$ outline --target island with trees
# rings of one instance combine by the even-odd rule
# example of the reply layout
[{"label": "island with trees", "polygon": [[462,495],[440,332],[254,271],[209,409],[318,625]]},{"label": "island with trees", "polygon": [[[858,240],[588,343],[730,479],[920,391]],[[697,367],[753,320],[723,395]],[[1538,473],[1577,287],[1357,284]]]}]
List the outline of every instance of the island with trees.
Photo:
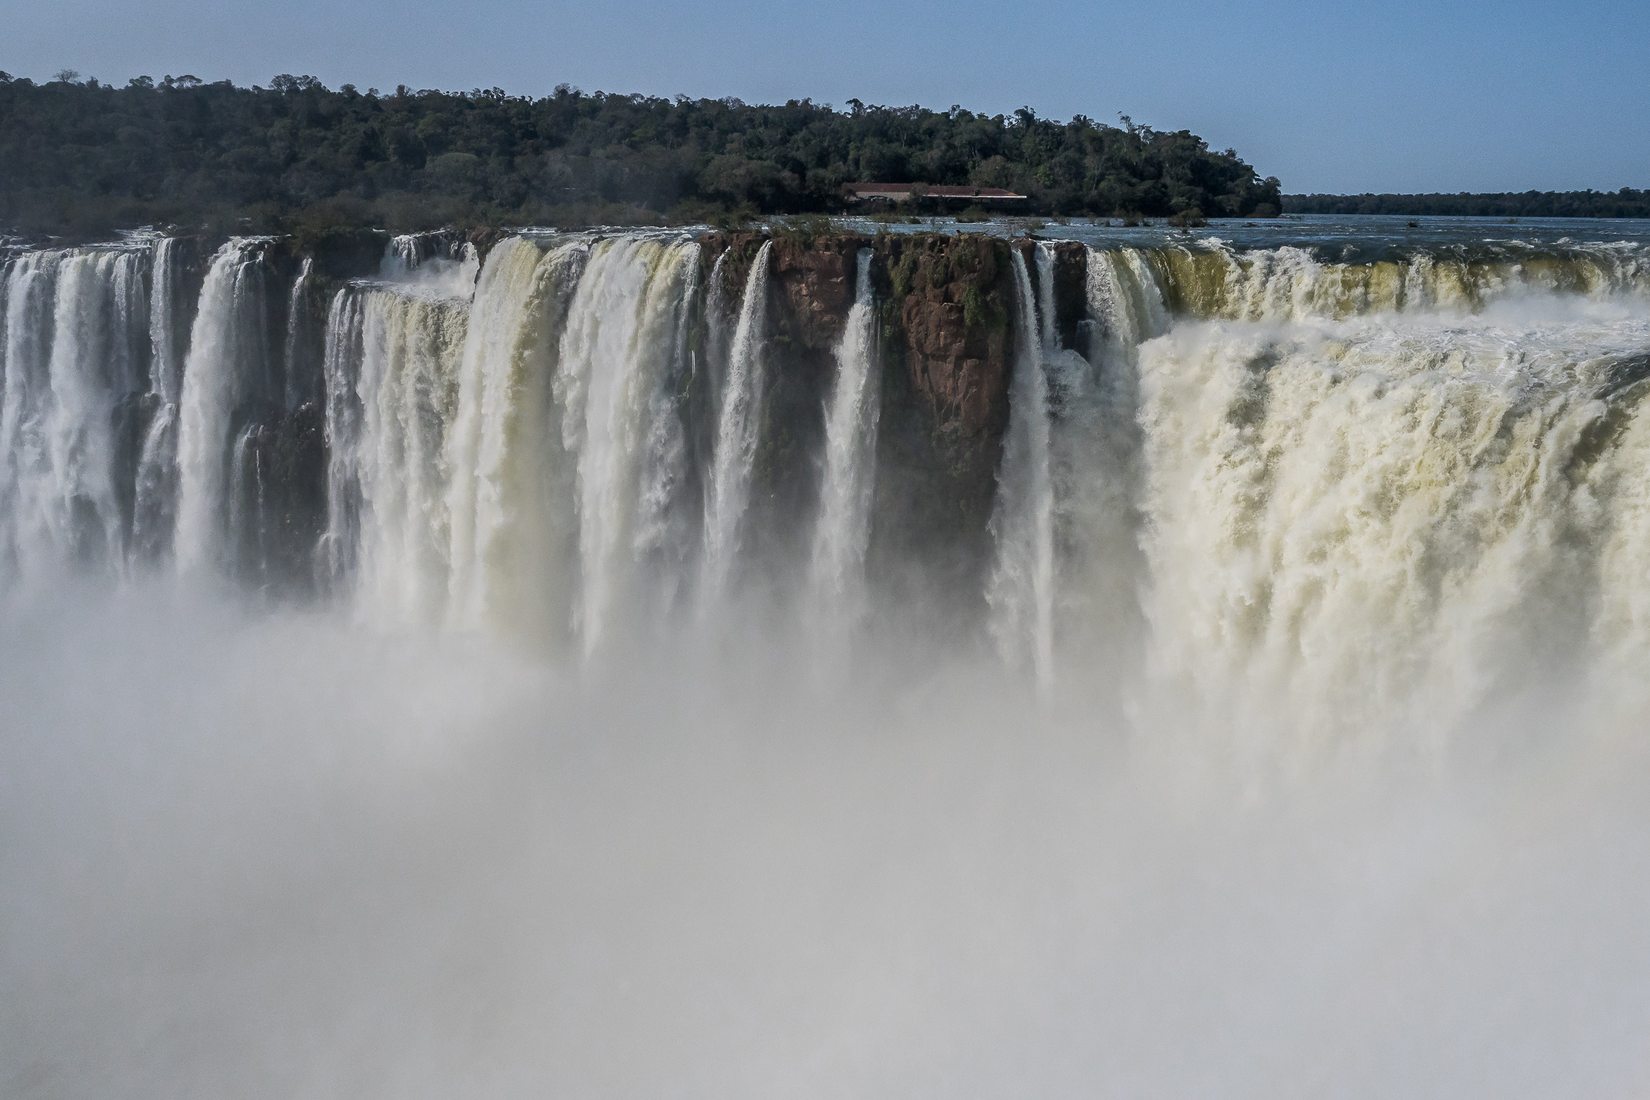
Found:
[{"label": "island with trees", "polygon": [[715,224],[768,214],[839,213],[849,209],[851,183],[911,184],[916,190],[966,187],[1024,196],[1023,213],[1048,216],[1151,217],[1275,217],[1283,207],[1277,179],[1263,178],[1233,150],[1215,151],[1190,131],[1160,131],[1123,117],[1116,127],[1081,116],[1057,122],[1024,107],[1008,115],[849,103],[842,110],[805,99],[759,106],[737,100],[588,93],[564,85],[540,99],[497,90],[329,89],[314,77],[280,75],[266,87],[202,81],[192,76],[136,77],[119,87],[67,71],[40,83],[0,72],[0,230],[81,235],[141,224],[193,224],[223,229],[290,232],[330,225],[370,225],[406,232],[443,225]]},{"label": "island with trees", "polygon": [[1429,216],[1650,218],[1650,191],[1624,187],[1617,191],[1604,191],[1467,193],[1328,195],[1324,194],[1290,195],[1283,199],[1284,210],[1292,214]]}]

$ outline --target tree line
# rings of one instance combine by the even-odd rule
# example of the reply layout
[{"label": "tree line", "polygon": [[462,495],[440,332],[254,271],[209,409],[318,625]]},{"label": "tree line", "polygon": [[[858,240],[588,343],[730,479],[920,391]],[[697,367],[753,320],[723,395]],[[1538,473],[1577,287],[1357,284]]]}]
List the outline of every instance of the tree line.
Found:
[{"label": "tree line", "polygon": [[1124,117],[1117,127],[1079,116],[1065,122],[1041,118],[1029,107],[1004,115],[849,103],[841,110],[805,99],[776,104],[583,92],[563,84],[545,98],[512,96],[497,88],[464,92],[328,88],[311,76],[279,75],[266,87],[202,81],[194,76],[136,77],[120,88],[67,71],[44,83],[0,75],[0,226],[26,232],[95,233],[138,224],[199,224],[282,230],[338,224],[369,224],[400,231],[469,224],[690,223],[780,213],[841,212],[844,184],[858,180],[1000,187],[1030,196],[1029,213],[1082,216],[1273,216],[1282,209],[1277,179],[1263,179],[1232,150],[1214,151],[1192,132],[1155,130]]},{"label": "tree line", "polygon": [[1515,217],[1567,217],[1650,218],[1650,191],[1623,187],[1618,191],[1594,191],[1546,192],[1533,190],[1519,193],[1474,193],[1325,195],[1319,194],[1285,196],[1283,206],[1288,213],[1317,214],[1353,214]]}]

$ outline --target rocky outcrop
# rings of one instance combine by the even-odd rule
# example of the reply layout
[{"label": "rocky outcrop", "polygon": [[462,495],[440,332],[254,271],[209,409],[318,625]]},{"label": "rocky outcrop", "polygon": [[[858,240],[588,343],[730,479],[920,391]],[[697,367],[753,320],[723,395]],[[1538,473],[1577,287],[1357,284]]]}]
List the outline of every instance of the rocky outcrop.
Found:
[{"label": "rocky outcrop", "polygon": [[989,238],[924,235],[884,238],[879,249],[885,264],[885,279],[904,362],[913,389],[929,407],[938,428],[951,435],[971,437],[995,435],[1006,421],[1006,400],[1011,351],[1009,323],[1012,286],[1008,279],[1005,244]]},{"label": "rocky outcrop", "polygon": [[[836,374],[835,354],[854,303],[859,256],[869,249],[876,300],[881,408],[871,552],[872,575],[885,587],[976,594],[991,551],[989,525],[1019,343],[1013,252],[1021,249],[1034,281],[1042,277],[1035,242],[988,236],[781,230],[712,232],[701,237],[700,294],[691,309],[692,376],[685,379],[684,426],[698,457],[684,470],[690,486],[708,468],[717,424],[713,380],[722,369],[752,260],[771,239],[765,326],[769,367],[752,489],[748,547],[770,563],[801,563],[818,497],[825,411]],[[258,469],[280,484],[260,506],[273,525],[265,534],[278,559],[314,542],[324,506],[325,454],[320,376],[327,306],[347,279],[376,276],[388,239],[382,232],[337,230],[319,238],[268,242],[265,329],[271,388],[247,414],[263,427],[251,443]],[[1087,250],[1076,243],[1052,246],[1055,329],[1064,346],[1083,349]],[[192,301],[212,248],[202,239],[187,248],[183,292]],[[495,230],[434,233],[446,247],[487,249],[503,235]],[[294,300],[292,282],[307,257],[312,275]],[[919,601],[928,606],[960,606],[956,598]]]},{"label": "rocky outcrop", "polygon": [[[887,585],[976,593],[990,550],[988,526],[1009,406],[1009,392],[1018,338],[1012,250],[1023,250],[1034,281],[1040,278],[1034,242],[977,235],[812,233],[779,231],[772,236],[768,332],[774,364],[755,482],[761,540],[788,545],[807,529],[795,517],[810,515],[817,490],[817,460],[823,437],[823,410],[835,372],[834,353],[853,303],[857,256],[869,247],[878,305],[882,389],[872,553],[873,572]],[[1086,248],[1065,241],[1053,246],[1055,328],[1062,345],[1081,349],[1086,308]],[[736,306],[764,233],[712,233],[703,238],[702,264],[707,277],[722,256],[720,301]],[[956,607],[953,600],[921,602]]]}]

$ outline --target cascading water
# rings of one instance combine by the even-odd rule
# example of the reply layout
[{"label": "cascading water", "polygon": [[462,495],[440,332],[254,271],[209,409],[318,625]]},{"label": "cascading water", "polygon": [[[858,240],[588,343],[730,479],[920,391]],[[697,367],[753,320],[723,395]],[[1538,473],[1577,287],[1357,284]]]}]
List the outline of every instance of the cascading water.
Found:
[{"label": "cascading water", "polygon": [[1301,730],[1331,731],[1385,712],[1415,728],[1446,728],[1518,684],[1558,675],[1591,646],[1592,616],[1620,605],[1632,589],[1601,588],[1611,541],[1641,522],[1634,504],[1615,498],[1639,478],[1619,464],[1632,461],[1642,395],[1650,328],[1631,306],[1582,309],[1552,299],[1501,314],[1319,321],[1281,330],[1213,322],[1183,325],[1142,350],[1142,382],[1154,659],[1159,671],[1200,696],[1223,721],[1276,715],[1280,699]]},{"label": "cascading water", "polygon": [[132,418],[130,400],[141,391],[148,368],[148,301],[141,273],[147,256],[140,248],[111,246],[25,254],[14,261],[6,279],[5,392],[0,404],[0,444],[6,456],[0,487],[0,530],[14,574],[42,573],[70,561],[92,568],[112,569],[122,561],[130,525],[130,493],[122,488],[117,460],[124,428]]},{"label": "cascading water", "polygon": [[287,309],[287,322],[282,357],[284,367],[283,376],[285,381],[284,404],[286,408],[295,408],[312,397],[313,375],[306,367],[305,343],[308,313],[305,307],[305,297],[313,278],[313,258],[305,257],[290,292]]},{"label": "cascading water", "polygon": [[467,303],[375,288],[366,292],[361,321],[362,354],[356,391],[362,409],[358,445],[364,452],[353,463],[359,488],[359,582],[363,604],[378,621],[438,623],[444,614],[448,579],[449,525],[445,510],[448,479],[447,435],[457,400],[459,364],[467,333]]},{"label": "cascading water", "polygon": [[151,350],[148,395],[153,411],[140,446],[134,480],[132,547],[140,560],[155,561],[169,548],[174,520],[177,486],[177,431],[182,382],[183,356],[179,347],[177,242],[173,237],[154,240],[150,280],[149,338]]},{"label": "cascading water", "polygon": [[[851,1095],[1633,1095],[1645,1022],[1644,741],[1650,675],[1650,244],[1235,248],[1173,236],[1150,248],[1069,242],[826,237],[782,226],[759,250],[750,236],[656,230],[531,231],[493,245],[476,275],[452,233],[301,267],[291,242],[232,240],[202,272],[188,238],[5,253],[0,403],[0,980],[20,994],[0,1004],[0,1092],[217,1096],[228,1079],[270,1095],[775,1095],[798,1090]],[[177,505],[178,578],[133,568],[166,551]],[[283,390],[299,342],[311,393]],[[227,600],[208,565],[261,595]]]},{"label": "cascading water", "polygon": [[469,296],[473,289],[480,269],[480,257],[474,245],[447,231],[431,233],[397,235],[388,242],[379,266],[380,279],[391,282],[418,283],[431,287],[448,296]]},{"label": "cascading water", "polygon": [[576,456],[580,575],[575,626],[587,653],[594,650],[621,607],[632,607],[628,591],[645,548],[641,542],[659,526],[673,504],[644,488],[666,484],[658,469],[649,469],[650,461],[680,461],[681,447],[649,448],[680,419],[672,403],[660,400],[672,375],[688,268],[698,260],[698,247],[690,242],[639,238],[598,242],[571,301],[561,345],[555,390],[562,421],[562,444]]},{"label": "cascading water", "polygon": [[571,511],[572,476],[552,395],[560,330],[570,296],[589,257],[589,242],[577,239],[544,247],[534,239],[514,238],[500,243],[492,252],[477,284],[461,361],[456,419],[449,435],[447,509],[450,525],[449,620],[467,629],[493,626],[558,643],[568,636],[574,595],[569,577],[576,564],[575,530],[561,520]]},{"label": "cascading water", "polygon": [[49,511],[54,494],[46,428],[51,393],[49,369],[57,276],[61,253],[30,253],[14,261],[7,274],[5,384],[0,412],[0,463],[4,463],[4,478],[0,482],[0,522],[4,527],[6,556],[11,574],[28,574],[55,563],[60,551],[51,545]]},{"label": "cascading water", "polygon": [[[1639,324],[1650,268],[1638,246],[1480,247],[1330,262],[1302,248],[1238,251],[1216,244],[1104,249],[1042,243],[1011,251],[1013,366],[984,585],[989,631],[1006,659],[1046,689],[1095,659],[1116,675],[1144,656],[1155,677],[1231,711],[1291,695],[1321,728],[1356,719],[1370,697],[1400,696],[1445,726],[1557,645],[1630,664],[1646,628],[1633,582],[1646,532],[1634,464],[1644,444],[1639,383],[1650,347]],[[324,590],[350,598],[368,619],[494,629],[594,652],[662,617],[694,586],[706,611],[726,603],[739,563],[763,432],[790,432],[764,412],[770,365],[770,241],[728,286],[734,249],[710,257],[685,233],[527,235],[500,242],[475,278],[476,250],[451,236],[396,240],[379,277],[336,291],[325,327],[323,512],[312,556]],[[180,242],[151,236],[109,246],[13,253],[4,272],[5,371],[0,400],[0,537],[8,577],[48,572],[66,562],[152,561],[174,543],[180,569],[229,564],[260,584],[274,582],[290,538],[295,436],[283,425],[303,304],[319,273],[306,261],[288,290],[286,340],[265,338],[272,278],[264,239],[233,239],[212,257],[196,309],[180,304]],[[819,474],[793,608],[807,630],[827,631],[874,605],[866,569],[881,414],[873,248],[856,256],[853,300],[820,392]],[[1086,266],[1080,294],[1055,290],[1073,264]]]},{"label": "cascading water", "polygon": [[1180,310],[1197,316],[1242,320],[1305,320],[1311,318],[1342,318],[1356,314],[1475,309],[1506,298],[1534,294],[1643,295],[1650,280],[1650,261],[1640,248],[1605,245],[1537,248],[1515,244],[1424,251],[1361,262],[1327,262],[1305,248],[1292,246],[1237,252],[1215,241],[1152,251],[1145,258],[1159,273],[1154,276]]},{"label": "cascading water", "polygon": [[824,469],[810,563],[811,615],[822,624],[851,624],[863,610],[865,558],[870,536],[876,442],[881,403],[876,341],[877,337],[871,276],[872,250],[863,248],[857,256],[855,298],[835,357],[837,369],[826,414]]},{"label": "cascading water", "polygon": [[97,561],[115,560],[121,545],[121,516],[114,483],[113,415],[116,399],[136,388],[135,372],[129,362],[129,334],[134,322],[131,298],[119,294],[117,285],[141,257],[131,252],[94,251],[68,254],[59,264],[49,372],[52,402],[46,421],[47,460],[54,483],[54,506],[49,520],[55,543],[76,558]]},{"label": "cascading water", "polygon": [[738,320],[729,349],[727,368],[720,398],[712,468],[706,487],[704,557],[700,592],[701,608],[716,607],[726,595],[741,545],[766,384],[766,350],[767,290],[772,241],[765,241],[755,255],[746,280]]},{"label": "cascading water", "polygon": [[179,293],[177,263],[177,240],[173,238],[158,238],[153,242],[149,303],[149,335],[152,352],[150,378],[150,392],[164,404],[176,406],[181,393],[182,355],[178,345],[177,297]]},{"label": "cascading water", "polygon": [[236,238],[225,244],[211,260],[191,333],[180,397],[178,447],[178,500],[174,549],[179,568],[187,573],[224,564],[225,485],[231,426],[237,406],[267,379],[263,272],[259,238]]},{"label": "cascading water", "polygon": [[1054,491],[1050,449],[1051,427],[1043,332],[1023,252],[1015,249],[1012,262],[1018,311],[1015,354],[1010,392],[1010,419],[1004,442],[991,528],[995,543],[995,558],[987,590],[992,633],[1005,660],[1029,669],[1043,691],[1052,686],[1055,594]]},{"label": "cascading water", "polygon": [[328,311],[323,366],[323,382],[325,390],[325,436],[328,454],[326,523],[317,550],[316,570],[323,587],[336,591],[346,586],[354,575],[360,528],[361,492],[360,478],[362,403],[357,388],[364,349],[364,298],[353,289],[347,287],[336,292]]}]

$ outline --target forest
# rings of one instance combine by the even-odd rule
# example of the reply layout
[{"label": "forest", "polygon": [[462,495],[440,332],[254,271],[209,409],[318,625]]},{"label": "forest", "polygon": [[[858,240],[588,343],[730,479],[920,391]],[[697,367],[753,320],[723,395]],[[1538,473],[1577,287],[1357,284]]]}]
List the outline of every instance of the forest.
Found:
[{"label": "forest", "polygon": [[1551,192],[1426,194],[1290,195],[1283,199],[1283,208],[1291,214],[1353,214],[1509,217],[1571,217],[1650,218],[1650,191],[1623,187],[1618,191],[1594,191]]},{"label": "forest", "polygon": [[803,99],[781,105],[584,92],[563,84],[542,99],[511,95],[496,87],[465,92],[328,88],[311,76],[279,75],[267,87],[203,81],[193,76],[137,77],[118,87],[66,71],[43,83],[0,73],[0,227],[16,233],[94,234],[140,224],[185,224],[240,231],[306,231],[349,223],[409,232],[444,225],[727,224],[766,214],[843,212],[843,185],[858,181],[1001,187],[1029,196],[1028,214],[1114,217],[1275,217],[1282,206],[1277,179],[1261,177],[1232,150],[1215,151],[1190,131],[1158,131],[1122,116],[1117,127],[1080,116],[1064,122],[1041,118],[1028,106],[1007,115],[868,105],[854,99],[841,109]]}]

